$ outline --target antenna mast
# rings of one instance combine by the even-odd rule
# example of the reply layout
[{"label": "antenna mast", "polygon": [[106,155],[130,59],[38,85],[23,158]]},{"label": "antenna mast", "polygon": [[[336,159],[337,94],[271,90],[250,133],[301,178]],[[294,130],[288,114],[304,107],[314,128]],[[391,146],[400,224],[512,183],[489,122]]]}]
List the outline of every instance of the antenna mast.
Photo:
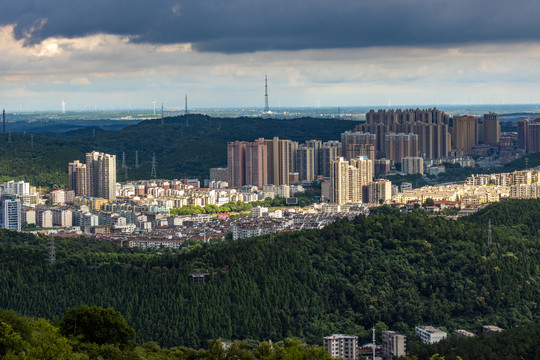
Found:
[{"label": "antenna mast", "polygon": [[3,132],[5,135],[6,131],[6,124],[5,109],[3,109],[2,118],[3,116]]},{"label": "antenna mast", "polygon": [[376,352],[376,336],[375,327],[373,327],[373,333],[372,348],[373,360],[375,360]]},{"label": "antenna mast", "polygon": [[161,125],[164,125],[164,113],[163,102],[161,105]]},{"label": "antenna mast", "polygon": [[184,115],[188,115],[189,111],[188,113],[188,98],[186,93],[185,95],[185,104]]},{"label": "antenna mast", "polygon": [[265,103],[264,112],[269,112],[268,94],[267,76],[266,74],[265,77]]},{"label": "antenna mast", "polygon": [[138,168],[139,167],[139,163],[138,150],[136,150],[135,155],[135,168]]}]

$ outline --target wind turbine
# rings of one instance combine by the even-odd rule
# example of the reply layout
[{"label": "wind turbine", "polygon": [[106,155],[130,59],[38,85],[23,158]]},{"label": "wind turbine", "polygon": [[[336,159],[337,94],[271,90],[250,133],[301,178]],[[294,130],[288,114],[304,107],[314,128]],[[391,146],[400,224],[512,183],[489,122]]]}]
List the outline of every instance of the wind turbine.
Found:
[{"label": "wind turbine", "polygon": [[153,113],[155,116],[156,112],[156,105],[157,101],[155,100],[151,103],[153,103]]}]

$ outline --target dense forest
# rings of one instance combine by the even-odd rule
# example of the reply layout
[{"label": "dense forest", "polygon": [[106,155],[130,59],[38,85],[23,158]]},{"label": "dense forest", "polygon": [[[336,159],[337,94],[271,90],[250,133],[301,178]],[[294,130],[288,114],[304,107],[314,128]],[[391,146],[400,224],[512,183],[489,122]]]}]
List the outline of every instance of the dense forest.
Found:
[{"label": "dense forest", "polygon": [[224,342],[219,339],[209,341],[207,348],[198,350],[185,347],[176,347],[169,349],[163,349],[154,342],[146,342],[140,346],[132,341],[135,332],[120,313],[110,308],[90,307],[84,305],[80,307],[69,308],[61,320],[48,321],[44,319],[35,319],[20,316],[12,311],[0,310],[0,358],[7,359],[47,360],[89,359],[124,360],[165,360],[169,359],[202,360],[228,359],[233,360],[331,360],[330,355],[319,346],[309,346],[295,339],[288,339],[274,343],[269,342],[251,343],[244,341]]},{"label": "dense forest", "polygon": [[[110,243],[83,238],[59,238],[55,240],[57,261],[51,265],[47,262],[49,239],[8,231],[0,231],[0,307],[15,310],[24,315],[50,318],[61,317],[67,308],[86,304],[113,308],[121,312],[136,331],[138,342],[154,341],[166,347],[183,345],[198,348],[206,344],[208,339],[230,339],[279,340],[294,336],[311,344],[321,344],[322,337],[334,333],[355,334],[367,340],[374,323],[378,329],[391,328],[412,336],[415,325],[422,324],[473,330],[486,323],[508,328],[540,320],[539,296],[540,254],[536,220],[540,215],[540,200],[522,200],[494,204],[474,216],[455,221],[439,217],[429,217],[421,211],[405,214],[383,207],[373,215],[338,221],[322,230],[312,230],[232,241],[224,241],[186,246],[179,253],[163,250],[153,252],[117,247]],[[487,223],[491,219],[493,226],[493,245],[487,246]],[[190,275],[198,271],[207,273],[203,283],[194,282]]]},{"label": "dense forest", "polygon": [[[155,153],[157,164],[157,177],[170,179],[188,177],[203,179],[209,177],[209,168],[227,166],[227,142],[239,140],[252,141],[260,137],[270,138],[277,137],[302,142],[310,139],[331,140],[339,140],[341,133],[354,127],[354,122],[341,120],[306,118],[288,120],[253,118],[214,118],[207,116],[192,114],[178,117],[165,118],[163,126],[160,119],[148,120],[113,131],[105,131],[94,128],[79,129],[65,133],[60,137],[49,137],[26,134],[0,134],[0,181],[12,179],[24,179],[34,184],[67,186],[67,173],[68,163],[74,160],[85,161],[84,154],[94,150],[117,155],[118,181],[125,181],[125,172],[121,170],[122,153],[126,153],[127,180],[150,178],[152,158]],[[138,150],[139,168],[135,168],[135,154]]]}]

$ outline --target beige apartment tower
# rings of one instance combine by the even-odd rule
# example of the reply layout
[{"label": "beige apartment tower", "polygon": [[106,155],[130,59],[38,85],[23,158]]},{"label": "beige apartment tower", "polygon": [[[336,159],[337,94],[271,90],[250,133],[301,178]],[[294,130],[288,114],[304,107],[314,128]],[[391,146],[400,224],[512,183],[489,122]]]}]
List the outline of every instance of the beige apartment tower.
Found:
[{"label": "beige apartment tower", "polygon": [[281,140],[276,136],[272,140],[260,138],[256,142],[264,142],[267,147],[268,179],[268,184],[279,185],[289,185],[289,173],[294,171],[296,160],[296,154],[298,147],[298,143],[290,140]]},{"label": "beige apartment tower", "polygon": [[487,113],[489,114],[484,114],[483,123],[484,139],[484,143],[494,146],[498,145],[500,141],[500,125],[499,116],[493,112]]},{"label": "beige apartment tower", "polygon": [[383,359],[395,359],[407,356],[406,355],[406,336],[397,332],[388,330],[384,330],[382,333],[382,351]]},{"label": "beige apartment tower", "polygon": [[463,151],[467,154],[472,154],[472,148],[477,145],[477,141],[478,135],[477,136],[478,119],[474,116],[454,116],[453,119],[452,140],[455,149]]},{"label": "beige apartment tower", "polygon": [[87,178],[88,196],[97,197],[107,199],[116,199],[116,156],[104,153],[94,151],[91,153],[87,153],[86,158]]},{"label": "beige apartment tower", "polygon": [[75,162],[69,163],[68,167],[69,183],[69,189],[75,191],[75,196],[88,196],[87,177],[87,169],[86,164],[82,164],[77,160],[73,161]]},{"label": "beige apartment tower", "polygon": [[366,157],[361,157],[348,161],[342,157],[338,157],[331,165],[330,172],[330,202],[335,204],[358,203],[363,203],[363,187],[371,183],[373,177],[372,166],[372,162]]}]

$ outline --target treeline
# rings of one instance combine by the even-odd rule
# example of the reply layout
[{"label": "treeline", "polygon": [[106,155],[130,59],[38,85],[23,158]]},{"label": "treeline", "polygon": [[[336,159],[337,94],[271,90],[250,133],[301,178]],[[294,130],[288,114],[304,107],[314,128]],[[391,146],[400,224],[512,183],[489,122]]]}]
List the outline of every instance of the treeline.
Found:
[{"label": "treeline", "polygon": [[126,322],[121,314],[109,308],[83,306],[68,309],[60,321],[56,320],[52,323],[44,319],[33,319],[20,316],[12,311],[0,310],[0,355],[3,359],[54,360],[83,359],[113,359],[140,360],[145,359],[154,360],[181,359],[204,360],[208,359],[279,360],[293,359],[304,360],[331,360],[330,355],[320,347],[309,346],[294,339],[289,339],[275,343],[265,342],[255,344],[242,341],[233,341],[209,340],[207,348],[198,350],[185,347],[176,347],[169,349],[162,349],[154,342],[147,342],[140,346],[132,341],[136,333]]},{"label": "treeline", "polygon": [[[472,329],[491,323],[504,328],[531,323],[540,320],[540,309],[537,305],[540,286],[540,252],[534,222],[508,226],[526,212],[534,219],[540,216],[539,200],[497,203],[480,212],[476,217],[454,221],[438,217],[429,217],[419,211],[407,215],[383,209],[375,215],[339,221],[321,230],[311,230],[233,241],[216,242],[176,253],[165,249],[153,252],[115,247],[111,244],[81,239],[56,239],[57,262],[50,266],[48,262],[48,239],[4,231],[0,232],[0,307],[16,310],[25,315],[50,318],[61,317],[67,308],[84,304],[115,308],[122,313],[137,332],[136,342],[155,341],[166,348],[180,345],[198,348],[205,345],[208,339],[235,339],[274,340],[295,337],[311,344],[321,344],[323,337],[333,333],[355,334],[366,340],[370,339],[373,323],[378,329],[391,328],[412,337],[417,324]],[[486,215],[491,212],[493,245],[488,245]],[[197,271],[207,274],[202,283],[189,276]]]},{"label": "treeline", "polygon": [[[247,203],[242,201],[230,202],[220,206],[216,205],[211,205],[199,206],[190,204],[179,208],[174,208],[170,210],[171,215],[183,215],[206,214],[226,213],[233,212],[247,212],[253,210],[251,209],[258,206],[267,207],[283,207],[287,206],[286,199],[281,197],[276,197],[274,198],[267,198],[261,201],[256,201]],[[295,194],[298,202],[297,206],[307,206],[316,202],[317,198],[314,194],[320,194],[320,190],[319,192],[312,191],[312,192],[299,193]]]}]

